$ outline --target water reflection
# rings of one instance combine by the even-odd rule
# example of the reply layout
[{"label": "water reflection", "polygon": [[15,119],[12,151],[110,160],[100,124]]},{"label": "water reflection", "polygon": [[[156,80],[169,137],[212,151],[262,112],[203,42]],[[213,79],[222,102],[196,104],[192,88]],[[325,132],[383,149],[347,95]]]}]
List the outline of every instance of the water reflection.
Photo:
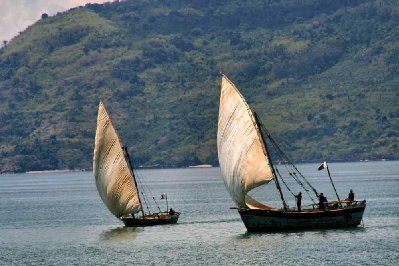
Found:
[{"label": "water reflection", "polygon": [[100,236],[101,240],[113,241],[128,240],[132,240],[136,239],[140,232],[144,231],[143,230],[142,228],[126,227],[117,227],[119,228],[115,228],[102,232]]},{"label": "water reflection", "polygon": [[306,231],[302,230],[295,230],[291,231],[286,231],[266,232],[250,232],[246,231],[245,233],[240,234],[235,238],[240,239],[247,239],[254,238],[262,236],[268,236],[266,235],[273,236],[277,236],[285,238],[286,237],[290,237],[295,236],[300,237],[304,235]]},{"label": "water reflection", "polygon": [[[227,218],[223,219],[208,220],[198,221],[194,221],[180,222],[177,224],[213,224],[228,223],[241,221],[242,220],[238,218],[234,218],[228,219],[230,218]],[[172,225],[173,227],[173,224]]]},{"label": "water reflection", "polygon": [[286,231],[266,232],[250,232],[246,231],[246,232],[235,236],[236,239],[247,239],[256,238],[262,236],[278,236],[282,238],[303,237],[307,234],[312,234],[327,237],[331,234],[339,232],[346,232],[354,234],[364,232],[367,230],[363,227],[359,226],[359,227],[348,228],[330,229],[323,229],[295,230]]},{"label": "water reflection", "polygon": [[234,238],[241,239],[248,239],[254,236],[254,234],[247,231],[244,233],[242,233],[238,235],[234,236]]}]

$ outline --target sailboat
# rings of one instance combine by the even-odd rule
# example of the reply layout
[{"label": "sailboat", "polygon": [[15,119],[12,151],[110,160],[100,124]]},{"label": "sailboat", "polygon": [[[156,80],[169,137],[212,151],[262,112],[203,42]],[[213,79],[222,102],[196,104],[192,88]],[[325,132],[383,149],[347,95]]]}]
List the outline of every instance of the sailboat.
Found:
[{"label": "sailboat", "polygon": [[[103,103],[100,100],[98,113],[93,162],[93,170],[96,183],[97,189],[102,200],[112,214],[123,222],[126,227],[137,227],[177,223],[180,213],[173,210],[161,212],[159,208],[159,212],[151,213],[147,207],[148,213],[144,212],[142,200],[140,196],[139,189],[133,169],[129,153],[119,137],[110,117]],[[144,199],[146,198],[144,191],[140,191]]]},{"label": "sailboat", "polygon": [[[337,193],[337,200],[317,203],[312,197],[322,199],[322,195],[307,180],[281,149],[265,127],[261,124],[255,112],[253,112],[237,88],[226,76],[222,75],[217,137],[218,159],[226,187],[236,205],[243,222],[249,232],[257,231],[264,232],[295,230],[340,228],[349,227],[357,227],[361,222],[366,205],[366,201],[340,200]],[[273,181],[283,204],[281,208],[273,207],[258,200],[248,192]],[[287,184],[287,178],[306,192],[313,203],[303,209],[294,209],[289,207],[281,186],[285,185],[284,191],[296,196]]]}]

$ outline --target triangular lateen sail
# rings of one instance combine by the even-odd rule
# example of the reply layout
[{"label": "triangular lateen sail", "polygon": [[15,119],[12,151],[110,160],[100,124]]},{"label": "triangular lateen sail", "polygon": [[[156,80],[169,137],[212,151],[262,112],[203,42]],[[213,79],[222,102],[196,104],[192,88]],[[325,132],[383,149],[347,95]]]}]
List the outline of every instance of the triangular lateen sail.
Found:
[{"label": "triangular lateen sail", "polygon": [[265,209],[269,207],[248,196],[247,193],[251,190],[263,184],[267,183],[273,179],[273,173],[266,154],[263,141],[253,113],[243,97],[232,82],[223,74],[222,79],[217,139],[218,155],[221,171],[227,188],[236,205],[240,208],[249,208],[253,209],[260,208]]},{"label": "triangular lateen sail", "polygon": [[141,208],[138,191],[133,179],[134,177],[123,151],[123,145],[113,125],[110,117],[105,108],[104,104],[100,101],[98,113],[97,126],[95,141],[95,145],[93,163],[93,170],[96,182],[97,189],[101,198],[112,214],[119,218],[123,215],[140,212]]}]

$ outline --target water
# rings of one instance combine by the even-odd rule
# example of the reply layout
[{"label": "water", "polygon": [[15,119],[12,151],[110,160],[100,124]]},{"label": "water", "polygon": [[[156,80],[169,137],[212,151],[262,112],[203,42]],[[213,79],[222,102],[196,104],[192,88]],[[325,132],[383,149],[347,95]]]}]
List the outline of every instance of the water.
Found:
[{"label": "water", "polygon": [[[225,188],[218,168],[194,169],[143,170],[139,173],[157,199],[162,192],[168,192],[169,205],[182,213],[178,224],[134,229],[125,227],[108,212],[98,195],[91,172],[26,174],[0,175],[0,265],[206,265],[347,265],[396,265],[399,260],[399,162],[338,163],[329,165],[338,193],[345,198],[350,188],[354,189],[356,198],[365,198],[368,204],[364,216],[364,226],[352,229],[304,231],[282,233],[247,233],[236,210],[229,209],[233,204]],[[332,199],[334,194],[325,171],[318,172],[316,164],[303,164],[297,166],[317,189]],[[273,182],[264,189],[256,191],[255,195],[276,206],[280,204]],[[286,193],[288,204],[295,206],[294,200]],[[165,201],[158,201],[162,209],[166,209]],[[304,204],[311,201],[304,196]]]}]

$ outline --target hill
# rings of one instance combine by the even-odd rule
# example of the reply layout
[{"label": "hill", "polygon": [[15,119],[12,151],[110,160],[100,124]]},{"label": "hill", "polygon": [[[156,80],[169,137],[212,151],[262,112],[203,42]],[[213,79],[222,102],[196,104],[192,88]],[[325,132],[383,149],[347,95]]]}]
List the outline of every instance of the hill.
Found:
[{"label": "hill", "polygon": [[163,1],[136,0],[110,3],[102,5],[92,4],[40,20],[11,41],[0,52],[0,172],[15,172],[56,169],[91,169],[97,108],[100,99],[104,100],[124,142],[129,148],[136,166],[159,167],[179,167],[197,164],[217,164],[216,134],[220,83],[219,71],[225,73],[237,86],[271,132],[294,161],[399,159],[398,147],[399,117],[398,97],[399,73],[399,6],[395,0],[349,1],[284,0],[276,1],[237,1],[173,0]]}]

